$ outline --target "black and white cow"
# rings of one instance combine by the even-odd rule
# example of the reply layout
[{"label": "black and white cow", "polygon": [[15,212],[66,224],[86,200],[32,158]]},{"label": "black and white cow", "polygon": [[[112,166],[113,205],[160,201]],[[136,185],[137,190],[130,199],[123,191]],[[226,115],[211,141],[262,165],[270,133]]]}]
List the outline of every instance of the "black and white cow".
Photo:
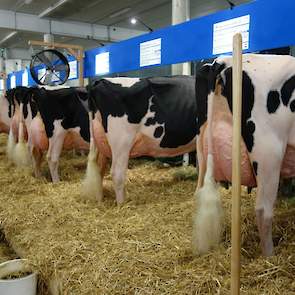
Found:
[{"label": "black and white cow", "polygon": [[93,137],[101,158],[102,176],[104,172],[104,165],[106,157],[111,158],[112,162],[111,172],[118,204],[123,203],[125,196],[124,192],[125,180],[129,157],[136,157],[144,155],[158,157],[175,156],[195,150],[195,139],[197,127],[195,119],[196,115],[195,86],[194,78],[189,76],[176,76],[174,77],[160,77],[131,80],[127,78],[115,78],[111,80],[104,79],[100,80],[89,90],[90,108],[95,114],[93,122]]},{"label": "black and white cow", "polygon": [[[271,255],[273,251],[272,230],[273,208],[276,200],[280,176],[285,177],[294,177],[295,169],[295,58],[290,56],[244,54],[243,58],[242,121],[242,184],[249,186],[257,185],[257,191],[255,211],[263,255]],[[199,177],[197,190],[199,198],[199,211],[196,216],[195,225],[195,247],[198,252],[206,252],[217,242],[221,227],[219,222],[221,215],[220,200],[214,191],[215,184],[212,179],[231,181],[232,105],[232,57],[219,57],[211,64],[204,65],[197,74],[196,81],[197,115],[197,153],[199,165]],[[204,186],[203,186],[206,167],[207,161],[207,169]],[[206,192],[211,192],[207,196]]]},{"label": "black and white cow", "polygon": [[44,88],[33,88],[20,87],[16,89],[15,98],[15,104],[20,106],[21,112],[23,116],[28,136],[28,146],[32,157],[34,170],[36,177],[40,177],[40,166],[42,158],[44,152],[47,151],[47,158],[51,175],[53,182],[59,181],[58,166],[59,159],[62,149],[70,149],[74,148],[84,150],[89,150],[89,123],[88,116],[87,91],[83,88],[65,88],[53,90],[47,90]]}]

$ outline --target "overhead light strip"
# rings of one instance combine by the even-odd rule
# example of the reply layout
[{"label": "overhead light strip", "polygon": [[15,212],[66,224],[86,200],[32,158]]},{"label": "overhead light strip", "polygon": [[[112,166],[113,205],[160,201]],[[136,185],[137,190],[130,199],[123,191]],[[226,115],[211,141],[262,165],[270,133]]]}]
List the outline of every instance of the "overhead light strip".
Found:
[{"label": "overhead light strip", "polygon": [[49,7],[43,11],[37,16],[40,18],[41,18],[48,15],[49,14],[53,11],[56,10],[56,9],[64,4],[70,0],[61,0],[59,1],[55,4]]},{"label": "overhead light strip", "polygon": [[1,44],[5,42],[17,34],[17,31],[13,31],[10,33],[1,40],[0,43]]},{"label": "overhead light strip", "polygon": [[125,13],[126,13],[132,9],[129,7],[127,7],[114,13],[109,16],[109,18],[114,18],[119,16]]}]

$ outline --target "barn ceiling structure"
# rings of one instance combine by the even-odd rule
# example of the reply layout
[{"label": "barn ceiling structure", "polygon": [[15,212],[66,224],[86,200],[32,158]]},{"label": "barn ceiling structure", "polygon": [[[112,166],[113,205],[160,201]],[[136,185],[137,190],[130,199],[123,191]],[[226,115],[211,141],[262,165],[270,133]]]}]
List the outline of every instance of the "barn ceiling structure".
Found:
[{"label": "barn ceiling structure", "polygon": [[[36,0],[0,0],[0,48],[6,48],[9,53],[7,58],[30,59],[30,54],[28,48],[28,40],[43,40],[44,33],[53,33],[56,42],[81,45],[86,49],[100,46],[104,43],[115,42],[133,37],[148,32],[148,28],[139,22],[135,25],[131,24],[130,19],[137,16],[142,22],[155,30],[167,26],[171,24],[172,6],[172,0],[118,0],[114,1],[104,0],[48,0],[44,1]],[[205,15],[220,10],[228,8],[230,4],[225,0],[190,0],[190,17],[194,18]],[[249,2],[251,0],[232,0],[231,2],[237,5]]]}]

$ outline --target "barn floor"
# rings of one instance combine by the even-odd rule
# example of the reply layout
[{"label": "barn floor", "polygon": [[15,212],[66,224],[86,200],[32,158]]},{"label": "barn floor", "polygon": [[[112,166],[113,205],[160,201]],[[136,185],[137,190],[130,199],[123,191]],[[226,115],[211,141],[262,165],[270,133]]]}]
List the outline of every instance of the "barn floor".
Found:
[{"label": "barn floor", "polygon": [[[49,173],[45,162],[43,169],[45,177],[39,180],[33,178],[29,172],[18,170],[6,161],[5,153],[6,135],[0,135],[0,217],[2,232],[18,254],[29,259],[34,267],[39,270],[42,281],[51,282],[59,282],[55,287],[60,290],[60,294],[106,294],[229,294],[230,286],[230,192],[221,188],[226,217],[226,229],[222,245],[210,254],[202,257],[193,257],[191,250],[192,215],[194,202],[192,197],[195,187],[195,180],[183,179],[181,168],[159,168],[156,163],[141,160],[131,161],[127,184],[128,200],[122,207],[117,207],[109,175],[105,179],[105,201],[100,205],[92,201],[81,199],[79,190],[80,182],[85,170],[86,157],[80,157],[67,153],[63,155],[60,170],[63,181],[57,185],[48,182]],[[261,258],[254,218],[254,193],[249,197],[244,191],[242,202],[242,255],[241,294],[295,294],[295,202],[279,201],[276,208],[274,234],[276,255],[268,259]],[[39,295],[47,294],[45,287],[40,283]]]}]

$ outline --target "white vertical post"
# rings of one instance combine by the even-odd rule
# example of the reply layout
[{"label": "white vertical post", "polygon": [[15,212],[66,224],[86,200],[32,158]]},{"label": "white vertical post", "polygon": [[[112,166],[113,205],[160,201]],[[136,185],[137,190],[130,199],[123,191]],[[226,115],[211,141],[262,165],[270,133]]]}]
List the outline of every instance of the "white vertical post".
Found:
[{"label": "white vertical post", "polygon": [[[187,21],[190,19],[190,0],[172,0],[172,25],[173,25]],[[172,75],[191,75],[191,66],[190,62],[186,62],[188,63],[176,64],[172,65]],[[183,166],[188,166],[189,164],[189,154],[187,153],[183,155]]]},{"label": "white vertical post", "polygon": [[232,155],[232,214],[231,237],[231,242],[232,246],[231,251],[231,295],[240,295],[240,276],[241,264],[240,266],[241,244],[240,232],[241,225],[240,221],[241,217],[241,208],[240,210],[241,202],[241,122],[242,100],[242,37],[240,33],[234,35],[233,40],[233,80],[232,78],[233,84],[233,132]]},{"label": "white vertical post", "polygon": [[[190,0],[172,0],[172,25],[175,25],[189,20],[190,18]],[[191,63],[184,63],[182,64],[178,64],[172,65],[172,75],[191,75],[190,64]]]}]

